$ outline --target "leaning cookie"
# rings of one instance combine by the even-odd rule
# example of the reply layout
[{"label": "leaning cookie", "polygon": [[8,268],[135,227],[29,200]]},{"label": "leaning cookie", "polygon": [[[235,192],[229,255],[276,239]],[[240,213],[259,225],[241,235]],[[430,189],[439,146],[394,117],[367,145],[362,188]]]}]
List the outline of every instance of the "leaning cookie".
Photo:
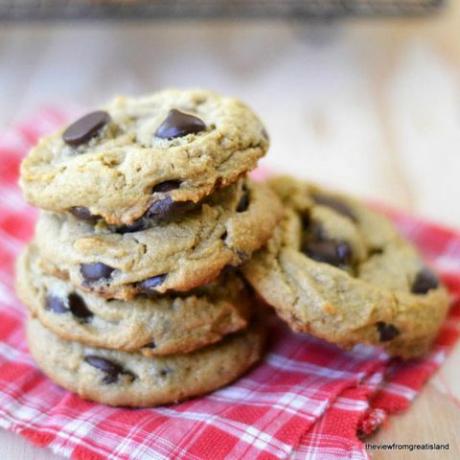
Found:
[{"label": "leaning cookie", "polygon": [[94,225],[65,214],[42,213],[36,229],[36,242],[46,263],[45,270],[55,275],[70,279],[71,283],[84,289],[109,298],[129,299],[140,293],[151,294],[172,291],[186,291],[214,280],[224,267],[238,265],[249,258],[251,254],[268,240],[282,215],[281,203],[274,192],[267,186],[246,181],[239,182],[214,194],[199,208],[188,212],[175,220],[148,221],[142,229],[128,227],[114,230],[102,222]]},{"label": "leaning cookie", "polygon": [[200,288],[183,296],[159,296],[151,299],[144,296],[140,296],[128,302],[115,300],[109,301],[74,288],[69,283],[44,273],[40,268],[38,251],[34,245],[30,245],[19,257],[17,267],[17,292],[33,316],[38,318],[45,326],[61,338],[82,342],[88,345],[124,351],[141,351],[144,355],[149,356],[191,352],[196,349],[219,341],[227,334],[238,331],[247,327],[251,312],[250,296],[240,278],[234,274],[228,273],[220,277],[217,283]]},{"label": "leaning cookie", "polygon": [[256,253],[243,268],[244,274],[256,290],[295,331],[306,332],[346,348],[361,343],[383,346],[390,354],[407,358],[418,356],[428,351],[448,310],[449,301],[447,293],[433,272],[427,268],[412,245],[401,237],[387,219],[354,199],[326,191],[310,184],[283,177],[271,180],[271,184],[286,206],[285,217],[266,247]]},{"label": "leaning cookie", "polygon": [[146,357],[139,353],[130,353],[89,347],[76,342],[64,341],[48,330],[37,319],[29,319],[27,326],[29,348],[38,365],[50,378],[61,386],[80,395],[84,398],[110,405],[121,406],[144,407],[173,403],[210,392],[228,384],[246,372],[262,355],[264,340],[264,330],[255,323],[246,331],[228,337],[219,343],[188,354],[157,357]]},{"label": "leaning cookie", "polygon": [[103,110],[90,113],[73,123],[66,129],[41,140],[22,163],[20,183],[27,200],[34,205],[47,210],[58,212],[69,211],[83,218],[101,217],[111,224],[131,224],[143,215],[155,213],[157,209],[174,210],[177,204],[195,204],[215,189],[233,183],[242,175],[255,167],[258,159],[265,154],[268,147],[268,137],[261,122],[253,112],[240,101],[203,90],[167,90],[152,95],[135,98],[118,97]]}]

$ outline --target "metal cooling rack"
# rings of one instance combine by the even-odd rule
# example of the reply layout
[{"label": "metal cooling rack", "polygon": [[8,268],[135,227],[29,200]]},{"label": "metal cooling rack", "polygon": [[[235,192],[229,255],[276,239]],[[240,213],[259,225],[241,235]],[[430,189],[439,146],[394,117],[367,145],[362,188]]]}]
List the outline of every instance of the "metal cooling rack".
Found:
[{"label": "metal cooling rack", "polygon": [[0,20],[11,20],[88,19],[144,19],[157,18],[161,19],[186,18],[279,18],[304,19],[330,19],[359,16],[420,16],[429,14],[441,8],[445,1],[441,0],[277,0],[0,0]]}]

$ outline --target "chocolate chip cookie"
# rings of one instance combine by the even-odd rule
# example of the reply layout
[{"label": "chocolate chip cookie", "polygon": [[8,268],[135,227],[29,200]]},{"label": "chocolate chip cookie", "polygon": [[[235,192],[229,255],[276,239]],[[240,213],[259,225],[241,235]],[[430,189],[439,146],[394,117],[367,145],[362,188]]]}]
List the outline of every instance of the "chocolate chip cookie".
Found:
[{"label": "chocolate chip cookie", "polygon": [[251,298],[241,279],[235,273],[227,273],[219,278],[215,283],[197,289],[182,296],[158,296],[154,298],[139,296],[129,302],[115,300],[109,301],[77,289],[67,282],[46,274],[41,270],[39,255],[36,247],[30,244],[18,259],[17,270],[17,290],[18,294],[33,316],[38,318],[46,327],[61,338],[82,342],[88,345],[125,351],[141,351],[144,355],[149,356],[191,352],[196,349],[219,341],[227,334],[244,329],[248,325],[251,309]]},{"label": "chocolate chip cookie", "polygon": [[283,202],[286,209],[285,217],[264,249],[257,252],[243,268],[244,274],[256,290],[295,331],[306,332],[346,348],[361,343],[383,346],[390,354],[407,358],[421,355],[428,350],[447,312],[449,303],[447,292],[431,269],[426,266],[413,246],[401,237],[387,219],[355,199],[286,177],[272,179],[271,185]]},{"label": "chocolate chip cookie", "polygon": [[104,109],[89,113],[54,135],[43,138],[22,163],[20,183],[27,200],[35,206],[55,212],[68,211],[83,219],[96,219],[100,216],[111,225],[130,225],[143,216],[156,215],[159,210],[164,214],[184,206],[190,207],[218,188],[232,184],[241,176],[255,167],[258,159],[265,154],[269,143],[265,129],[255,114],[240,101],[203,90],[167,90],[152,95],[135,98],[118,97]]},{"label": "chocolate chip cookie", "polygon": [[27,326],[29,349],[41,369],[54,381],[63,387],[78,394],[84,398],[110,405],[122,406],[145,407],[173,403],[218,389],[239,377],[260,359],[263,350],[264,330],[255,323],[246,331],[229,336],[219,343],[191,353],[157,357],[147,357],[139,353],[132,353],[89,347],[76,342],[64,341],[45,328],[37,319],[29,319]]},{"label": "chocolate chip cookie", "polygon": [[177,220],[147,220],[141,230],[129,226],[113,228],[101,220],[96,224],[64,214],[42,213],[36,229],[36,242],[46,263],[45,271],[60,277],[69,278],[73,285],[109,298],[129,299],[138,294],[152,295],[169,291],[186,291],[211,281],[227,266],[236,266],[249,258],[251,254],[268,240],[282,215],[281,203],[275,193],[266,185],[253,183],[247,180],[240,181],[215,193],[198,208],[187,212]]}]

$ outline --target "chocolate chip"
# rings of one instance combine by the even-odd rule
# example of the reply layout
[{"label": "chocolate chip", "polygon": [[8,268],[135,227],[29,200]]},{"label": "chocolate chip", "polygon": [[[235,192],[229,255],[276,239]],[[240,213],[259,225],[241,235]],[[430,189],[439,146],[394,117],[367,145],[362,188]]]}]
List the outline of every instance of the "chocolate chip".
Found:
[{"label": "chocolate chip", "polygon": [[437,277],[431,270],[427,268],[422,268],[417,274],[415,278],[411,288],[411,292],[415,294],[426,294],[429,290],[438,288],[439,282]]},{"label": "chocolate chip", "polygon": [[330,241],[324,228],[322,224],[316,221],[312,220],[307,225],[307,227],[303,227],[309,232],[306,236],[307,240],[310,241],[312,240],[317,241]]},{"label": "chocolate chip", "polygon": [[128,225],[124,225],[111,228],[113,232],[120,234],[131,233],[139,231],[146,229],[148,225],[146,221],[146,220],[141,218],[136,221],[132,224]]},{"label": "chocolate chip", "polygon": [[82,117],[69,126],[62,135],[64,142],[71,146],[75,147],[88,142],[89,140],[97,135],[103,127],[109,123],[111,119],[110,115],[104,111],[94,111]]},{"label": "chocolate chip", "polygon": [[313,197],[314,200],[317,204],[328,207],[334,210],[338,213],[350,219],[355,222],[357,221],[356,215],[354,213],[348,205],[339,199],[335,197],[327,195],[319,194],[314,194]]},{"label": "chocolate chip", "polygon": [[120,234],[131,233],[147,229],[151,226],[149,219],[154,219],[155,221],[172,220],[181,216],[185,213],[197,207],[197,204],[190,201],[178,201],[180,202],[173,201],[171,197],[168,196],[163,199],[159,200],[152,204],[143,217],[129,225],[113,226],[109,227],[111,231]]},{"label": "chocolate chip", "polygon": [[153,342],[150,342],[144,345],[144,349],[145,348],[155,349],[156,347],[156,346],[155,342],[151,341]]},{"label": "chocolate chip", "polygon": [[88,308],[83,298],[76,293],[71,293],[68,297],[68,302],[70,309],[73,315],[85,321],[89,320],[93,315],[93,314]]},{"label": "chocolate chip", "polygon": [[70,311],[69,310],[64,301],[62,298],[55,296],[50,295],[46,297],[46,309],[54,312],[60,314],[67,313]]},{"label": "chocolate chip", "polygon": [[306,255],[315,260],[320,262],[327,263],[338,267],[350,264],[352,253],[350,246],[345,242],[331,240],[319,241],[312,241],[307,242],[303,249]]},{"label": "chocolate chip", "polygon": [[338,242],[336,246],[336,253],[339,260],[344,262],[345,263],[349,263],[351,259],[352,252],[350,247],[347,243],[343,242]]},{"label": "chocolate chip", "polygon": [[109,279],[114,269],[106,264],[97,262],[98,263],[80,264],[80,270],[81,274],[86,282],[95,282],[102,279]]},{"label": "chocolate chip", "polygon": [[93,217],[88,208],[84,207],[72,207],[71,209],[70,207],[70,212],[77,218],[83,220],[87,220],[92,218]]},{"label": "chocolate chip", "polygon": [[383,254],[383,248],[379,247],[374,247],[369,249],[368,253],[370,257]]},{"label": "chocolate chip", "polygon": [[69,209],[69,210],[72,215],[78,219],[94,224],[98,220],[99,216],[92,215],[87,207],[73,207]]},{"label": "chocolate chip", "polygon": [[148,218],[165,219],[174,216],[181,215],[186,212],[194,208],[197,205],[191,201],[174,201],[170,196],[166,196],[165,198],[157,201],[152,204],[148,210],[145,215]]},{"label": "chocolate chip", "polygon": [[161,200],[156,201],[151,205],[146,214],[147,217],[164,217],[170,213],[174,207],[176,202],[169,196]]},{"label": "chocolate chip", "polygon": [[228,235],[228,232],[225,230],[220,237],[221,240],[225,241]]},{"label": "chocolate chip", "polygon": [[155,288],[160,285],[164,282],[167,276],[167,274],[160,274],[142,281],[137,284],[138,292],[141,293],[148,295],[154,294],[155,292],[154,288]]},{"label": "chocolate chip", "polygon": [[243,212],[247,210],[249,206],[249,194],[248,190],[244,190],[244,192],[237,206],[236,211],[239,212]]},{"label": "chocolate chip", "polygon": [[199,118],[176,109],[171,109],[167,116],[155,133],[156,138],[170,139],[184,136],[186,135],[200,132],[206,129],[205,123]]},{"label": "chocolate chip", "polygon": [[381,321],[376,323],[377,328],[379,333],[381,343],[382,342],[386,342],[391,340],[398,336],[400,332],[394,325],[385,323]]},{"label": "chocolate chip", "polygon": [[160,375],[163,377],[167,376],[168,374],[172,373],[172,369],[171,369],[168,367],[164,368],[160,370]]},{"label": "chocolate chip", "polygon": [[153,187],[152,192],[155,193],[165,193],[179,188],[181,184],[181,180],[169,180],[157,184]]},{"label": "chocolate chip", "polygon": [[129,371],[124,370],[122,366],[112,361],[105,358],[94,355],[87,355],[84,359],[88,364],[100,370],[106,374],[102,381],[103,383],[108,384],[116,383],[119,377],[119,375],[123,374],[128,376],[134,379],[134,375]]},{"label": "chocolate chip", "polygon": [[308,230],[310,226],[311,224],[312,226],[312,222],[310,214],[307,212],[305,212],[301,214],[300,215],[302,226],[302,227],[304,230]]}]

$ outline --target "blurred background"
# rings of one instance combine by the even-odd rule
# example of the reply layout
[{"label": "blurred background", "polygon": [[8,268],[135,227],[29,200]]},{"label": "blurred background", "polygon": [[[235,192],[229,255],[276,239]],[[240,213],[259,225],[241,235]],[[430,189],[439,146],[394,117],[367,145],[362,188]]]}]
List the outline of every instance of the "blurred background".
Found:
[{"label": "blurred background", "polygon": [[286,171],[413,211],[459,227],[460,215],[456,197],[460,196],[460,1],[409,0],[237,1],[213,0],[166,1],[64,0],[0,0],[0,128],[34,113],[39,107],[51,105],[70,112],[96,107],[118,93],[138,94],[172,86],[209,88],[242,98],[255,108],[267,125],[272,139],[271,151],[263,163],[276,172]]}]

